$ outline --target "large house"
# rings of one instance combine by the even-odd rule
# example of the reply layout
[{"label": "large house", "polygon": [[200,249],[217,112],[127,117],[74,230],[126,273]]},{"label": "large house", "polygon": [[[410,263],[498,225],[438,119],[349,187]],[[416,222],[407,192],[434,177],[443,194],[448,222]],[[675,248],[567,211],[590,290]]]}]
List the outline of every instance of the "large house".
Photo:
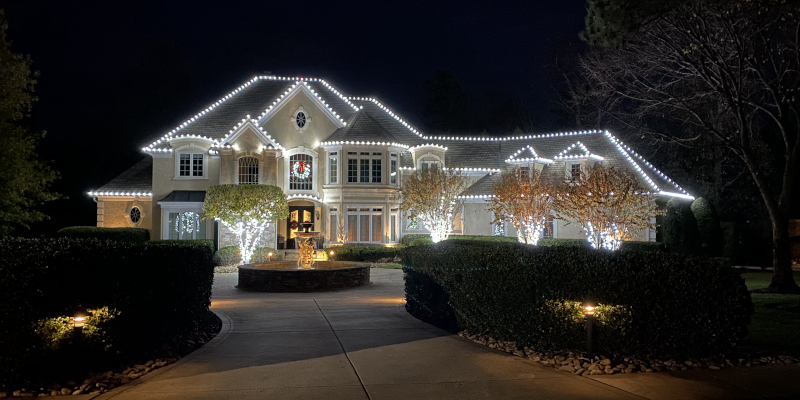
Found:
[{"label": "large house", "polygon": [[[495,226],[485,204],[501,171],[513,166],[535,168],[558,180],[577,175],[597,163],[635,171],[646,186],[666,197],[693,198],[686,191],[607,131],[596,130],[539,134],[526,134],[504,137],[436,136],[423,133],[374,98],[348,97],[321,79],[289,77],[257,76],[141,149],[148,156],[105,185],[87,193],[97,202],[97,227],[137,227],[150,229],[152,239],[215,239],[220,246],[237,243],[225,227],[202,217],[202,207],[207,187],[218,184],[269,184],[281,187],[289,199],[290,217],[273,225],[261,238],[261,246],[292,249],[296,222],[313,222],[325,246],[336,243],[345,235],[347,242],[392,245],[408,234],[426,232],[399,209],[402,177],[419,169],[443,167],[461,169],[469,177],[470,187],[464,194],[465,204],[453,227],[453,234],[516,236],[512,227]],[[561,238],[585,238],[578,224],[552,219],[544,235]],[[641,232],[637,240],[655,240],[655,231]]]}]

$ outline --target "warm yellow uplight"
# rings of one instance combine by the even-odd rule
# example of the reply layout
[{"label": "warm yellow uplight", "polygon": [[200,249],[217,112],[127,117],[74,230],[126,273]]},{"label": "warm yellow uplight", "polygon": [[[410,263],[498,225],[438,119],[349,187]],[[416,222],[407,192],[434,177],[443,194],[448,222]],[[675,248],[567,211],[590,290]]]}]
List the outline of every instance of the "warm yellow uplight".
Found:
[{"label": "warm yellow uplight", "polygon": [[86,317],[84,316],[78,316],[76,317],[71,317],[70,319],[72,324],[74,328],[83,328],[86,322]]},{"label": "warm yellow uplight", "polygon": [[329,254],[331,256],[332,256],[336,253],[334,251],[330,251]]},{"label": "warm yellow uplight", "polygon": [[590,305],[588,305],[584,307],[584,314],[588,316],[590,315],[594,315],[595,311],[595,307]]}]

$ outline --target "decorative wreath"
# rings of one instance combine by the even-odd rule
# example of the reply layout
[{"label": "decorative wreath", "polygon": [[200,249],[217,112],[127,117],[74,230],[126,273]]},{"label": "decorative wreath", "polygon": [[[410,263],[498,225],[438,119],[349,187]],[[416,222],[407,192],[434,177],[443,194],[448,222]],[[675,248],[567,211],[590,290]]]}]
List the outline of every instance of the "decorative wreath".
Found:
[{"label": "decorative wreath", "polygon": [[192,233],[195,227],[195,223],[198,219],[199,216],[193,212],[186,212],[180,214],[180,224],[175,224],[176,231],[180,233],[180,229],[182,229],[184,233]]},{"label": "decorative wreath", "polygon": [[307,179],[310,175],[311,171],[311,167],[310,163],[302,161],[298,161],[293,164],[292,171],[293,176],[298,179],[303,180]]}]

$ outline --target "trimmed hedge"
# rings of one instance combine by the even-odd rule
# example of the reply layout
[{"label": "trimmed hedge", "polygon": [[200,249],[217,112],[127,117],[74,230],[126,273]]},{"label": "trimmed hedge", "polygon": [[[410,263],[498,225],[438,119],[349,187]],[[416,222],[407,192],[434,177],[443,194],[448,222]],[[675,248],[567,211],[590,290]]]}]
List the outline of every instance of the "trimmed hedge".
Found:
[{"label": "trimmed hedge", "polygon": [[583,239],[575,239],[553,238],[541,238],[537,244],[538,246],[543,247],[577,247],[590,248],[589,240]]},{"label": "trimmed hedge", "polygon": [[112,240],[142,243],[150,240],[150,233],[147,229],[139,228],[111,228],[88,226],[74,226],[60,229],[57,233],[57,236],[73,238]]},{"label": "trimmed hedge", "polygon": [[[0,380],[0,391],[21,387],[38,387],[50,371],[101,370],[106,366],[158,348],[177,335],[195,330],[207,316],[213,280],[213,242],[204,240],[192,241],[156,241],[144,243],[72,238],[39,239],[5,238],[0,241],[0,322]],[[72,315],[77,311],[104,308],[120,313],[99,328],[104,332],[95,339],[87,334],[87,341],[79,343],[66,342],[63,348],[50,349],[45,339],[36,333],[35,326],[43,320]],[[75,353],[83,364],[75,363]]]},{"label": "trimmed hedge", "polygon": [[405,246],[409,246],[411,241],[419,238],[423,238],[425,237],[430,238],[430,234],[406,234],[401,238],[400,243],[401,245]]},{"label": "trimmed hedge", "polygon": [[409,242],[409,246],[423,245],[426,244],[433,244],[432,238],[428,237],[421,237],[412,240]]},{"label": "trimmed hedge", "polygon": [[513,340],[520,346],[529,346],[545,350],[585,350],[585,338],[581,302],[590,301],[597,305],[596,339],[598,351],[606,355],[674,356],[704,356],[722,354],[743,341],[753,309],[744,281],[729,265],[708,258],[649,251],[607,252],[578,247],[535,247],[518,244],[474,241],[446,241],[438,244],[409,247],[402,250],[406,283],[407,311],[445,329],[487,334],[499,340]]},{"label": "trimmed hedge", "polygon": [[401,248],[397,247],[371,246],[363,246],[346,245],[342,246],[338,246],[325,249],[325,252],[334,251],[334,255],[333,259],[336,261],[364,261],[368,262],[379,261],[386,258],[392,259],[399,254]]},{"label": "trimmed hedge", "polygon": [[701,197],[692,202],[690,207],[697,224],[702,242],[702,246],[705,254],[711,257],[721,256],[723,248],[723,233],[719,218],[714,207],[709,201]]},{"label": "trimmed hedge", "polygon": [[239,264],[242,262],[242,257],[238,246],[227,246],[221,248],[217,250],[214,256],[214,262],[216,266],[226,266],[230,265]]},{"label": "trimmed hedge", "polygon": [[[279,261],[283,259],[283,253],[279,252],[272,248],[266,247],[260,247],[255,249],[253,254],[251,257],[251,263],[261,263],[268,262],[270,258],[273,261]],[[271,251],[273,254],[271,258],[267,256]]]},{"label": "trimmed hedge", "polygon": [[672,198],[667,203],[666,214],[664,217],[664,242],[667,250],[671,252],[694,254],[700,254],[702,251],[702,242],[700,233],[697,222],[691,209],[691,204],[684,199]]}]

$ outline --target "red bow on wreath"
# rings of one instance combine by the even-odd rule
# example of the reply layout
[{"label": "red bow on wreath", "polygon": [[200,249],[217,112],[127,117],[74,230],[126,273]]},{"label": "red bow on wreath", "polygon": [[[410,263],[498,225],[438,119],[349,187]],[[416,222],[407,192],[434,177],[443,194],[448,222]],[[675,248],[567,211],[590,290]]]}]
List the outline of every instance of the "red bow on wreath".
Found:
[{"label": "red bow on wreath", "polygon": [[297,229],[297,225],[298,225],[297,221],[292,221],[291,226],[291,228],[295,230]]},{"label": "red bow on wreath", "polygon": [[302,174],[303,172],[304,174],[305,166],[306,162],[299,162],[298,165],[298,172]]}]

